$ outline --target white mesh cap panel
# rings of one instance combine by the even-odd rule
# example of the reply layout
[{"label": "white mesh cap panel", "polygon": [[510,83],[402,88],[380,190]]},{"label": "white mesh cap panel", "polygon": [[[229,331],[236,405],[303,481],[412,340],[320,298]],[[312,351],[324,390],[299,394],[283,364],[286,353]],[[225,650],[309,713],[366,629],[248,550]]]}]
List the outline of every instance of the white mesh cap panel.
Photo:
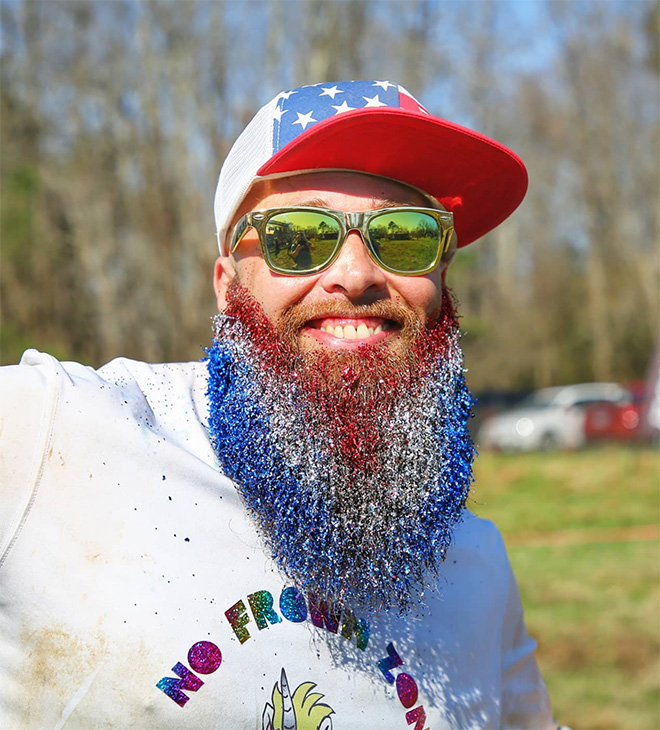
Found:
[{"label": "white mesh cap panel", "polygon": [[279,97],[276,97],[260,109],[237,139],[226,157],[221,169],[214,201],[214,213],[219,250],[222,255],[226,253],[226,234],[233,217],[252,184],[259,168],[269,160],[273,153],[273,132],[274,114]]}]

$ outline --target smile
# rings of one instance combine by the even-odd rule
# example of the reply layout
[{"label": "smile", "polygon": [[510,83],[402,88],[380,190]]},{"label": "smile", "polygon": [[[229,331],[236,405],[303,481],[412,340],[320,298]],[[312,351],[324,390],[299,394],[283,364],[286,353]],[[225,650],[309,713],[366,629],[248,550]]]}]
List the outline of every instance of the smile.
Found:
[{"label": "smile", "polygon": [[[305,331],[320,341],[333,346],[353,346],[367,343],[374,344],[383,340],[392,334],[392,330],[398,326],[393,321],[378,317],[360,317],[362,318],[332,316],[319,318],[309,321],[305,327]],[[342,340],[341,345],[337,340]]]}]

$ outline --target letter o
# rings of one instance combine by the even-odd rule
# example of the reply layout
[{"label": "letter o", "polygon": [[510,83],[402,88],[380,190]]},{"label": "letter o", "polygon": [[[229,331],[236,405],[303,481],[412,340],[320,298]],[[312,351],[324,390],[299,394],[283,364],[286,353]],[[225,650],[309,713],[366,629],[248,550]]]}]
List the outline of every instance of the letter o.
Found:
[{"label": "letter o", "polygon": [[200,641],[193,645],[188,652],[188,661],[192,669],[201,674],[209,674],[215,672],[221,664],[222,660],[222,655],[220,650],[214,643],[206,641]]},{"label": "letter o", "polygon": [[396,678],[396,687],[397,693],[402,705],[407,709],[412,707],[417,702],[418,696],[418,688],[413,677],[405,673],[399,673]]},{"label": "letter o", "polygon": [[279,600],[280,610],[287,620],[298,623],[304,621],[307,617],[307,608],[304,595],[294,587],[287,587],[282,592]]}]

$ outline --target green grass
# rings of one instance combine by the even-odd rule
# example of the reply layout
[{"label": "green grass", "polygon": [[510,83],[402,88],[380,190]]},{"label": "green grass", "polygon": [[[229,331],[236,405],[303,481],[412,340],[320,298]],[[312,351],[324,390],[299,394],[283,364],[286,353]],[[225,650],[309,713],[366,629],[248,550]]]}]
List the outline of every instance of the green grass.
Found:
[{"label": "green grass", "polygon": [[473,512],[496,521],[502,532],[600,527],[616,527],[657,523],[660,509],[660,476],[658,454],[650,449],[607,448],[560,454],[503,454],[485,453],[478,457],[475,470],[476,479],[471,494]]},{"label": "green grass", "polygon": [[[528,626],[539,643],[538,660],[551,693],[555,715],[560,722],[586,730],[658,730],[660,726],[660,556],[657,539],[537,547],[513,546],[508,551],[521,588]],[[555,455],[506,455],[485,453],[478,458],[472,511],[497,523],[506,538],[510,533],[575,529],[588,538],[588,529],[658,524],[660,513],[658,454],[651,450],[614,448]]]},{"label": "green grass", "polygon": [[404,271],[412,271],[426,269],[434,259],[437,252],[437,238],[420,238],[420,239],[380,241],[380,254],[390,267]]}]

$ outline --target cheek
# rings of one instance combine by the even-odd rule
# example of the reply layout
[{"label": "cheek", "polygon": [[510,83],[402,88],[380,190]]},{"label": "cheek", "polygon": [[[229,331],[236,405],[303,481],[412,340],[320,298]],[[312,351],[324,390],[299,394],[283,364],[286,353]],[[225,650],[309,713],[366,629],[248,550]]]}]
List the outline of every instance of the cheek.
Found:
[{"label": "cheek", "polygon": [[256,258],[249,257],[237,263],[237,280],[254,298],[261,306],[267,316],[271,319],[277,319],[287,308],[301,300],[314,285],[313,280],[319,277],[286,277],[273,274],[260,257]]},{"label": "cheek", "polygon": [[438,270],[432,274],[422,277],[398,277],[395,286],[399,294],[411,308],[423,310],[427,314],[428,314],[440,308],[442,303],[442,272]]}]

